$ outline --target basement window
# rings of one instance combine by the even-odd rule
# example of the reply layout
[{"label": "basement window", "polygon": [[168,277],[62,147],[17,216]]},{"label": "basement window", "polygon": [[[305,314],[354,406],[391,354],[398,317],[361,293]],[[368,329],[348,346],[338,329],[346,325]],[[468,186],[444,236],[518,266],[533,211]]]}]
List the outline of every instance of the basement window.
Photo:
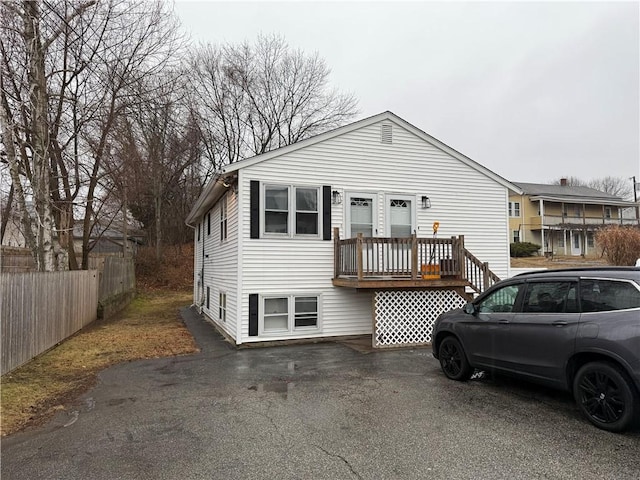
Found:
[{"label": "basement window", "polygon": [[263,297],[263,305],[261,319],[261,334],[289,334],[304,330],[318,330],[320,325],[319,316],[319,296],[315,295],[288,295],[290,296],[272,297]]}]

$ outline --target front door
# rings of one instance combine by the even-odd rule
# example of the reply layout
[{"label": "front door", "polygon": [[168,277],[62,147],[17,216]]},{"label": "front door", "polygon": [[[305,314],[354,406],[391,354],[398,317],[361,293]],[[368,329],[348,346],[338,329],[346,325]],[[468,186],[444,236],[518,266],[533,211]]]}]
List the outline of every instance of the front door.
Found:
[{"label": "front door", "polygon": [[385,197],[385,236],[392,238],[387,255],[384,255],[386,272],[395,275],[410,275],[412,262],[411,255],[411,245],[405,239],[409,239],[415,231],[415,222],[414,197],[404,195],[392,194],[387,194]]},{"label": "front door", "polygon": [[347,196],[348,207],[347,212],[347,237],[352,238],[357,237],[358,233],[362,233],[363,237],[370,237],[377,236],[377,227],[375,219],[375,195],[370,193],[349,193]]},{"label": "front door", "polygon": [[581,232],[577,231],[572,231],[571,234],[572,239],[571,246],[571,254],[575,256],[580,255],[584,252],[582,252],[581,243]]}]

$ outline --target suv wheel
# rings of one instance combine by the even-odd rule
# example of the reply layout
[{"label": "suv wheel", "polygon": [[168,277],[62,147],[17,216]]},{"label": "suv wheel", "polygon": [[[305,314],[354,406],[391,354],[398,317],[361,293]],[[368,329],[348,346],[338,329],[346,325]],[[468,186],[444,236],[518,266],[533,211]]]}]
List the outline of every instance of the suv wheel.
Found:
[{"label": "suv wheel", "polygon": [[624,373],[615,366],[604,362],[594,362],[586,364],[580,368],[574,380],[573,389],[574,397],[580,409],[590,422],[602,429],[614,432],[622,431],[628,428],[634,420],[636,412],[636,401],[631,384]]},{"label": "suv wheel", "polygon": [[473,370],[469,364],[463,348],[458,340],[454,336],[449,336],[441,341],[439,348],[439,359],[441,367],[445,375],[450,379],[460,381],[466,381],[471,377]]}]

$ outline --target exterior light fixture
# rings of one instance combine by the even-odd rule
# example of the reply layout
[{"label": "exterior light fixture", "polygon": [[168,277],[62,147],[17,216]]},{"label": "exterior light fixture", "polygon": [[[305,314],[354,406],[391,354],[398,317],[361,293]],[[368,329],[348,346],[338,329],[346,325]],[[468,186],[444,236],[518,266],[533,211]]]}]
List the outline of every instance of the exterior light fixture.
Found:
[{"label": "exterior light fixture", "polygon": [[429,197],[427,196],[422,196],[421,201],[422,199],[422,208],[425,209],[431,208],[431,201]]},{"label": "exterior light fixture", "polygon": [[331,201],[333,205],[338,205],[342,204],[342,196],[339,191],[335,190],[332,191],[332,197],[331,195],[332,200]]}]

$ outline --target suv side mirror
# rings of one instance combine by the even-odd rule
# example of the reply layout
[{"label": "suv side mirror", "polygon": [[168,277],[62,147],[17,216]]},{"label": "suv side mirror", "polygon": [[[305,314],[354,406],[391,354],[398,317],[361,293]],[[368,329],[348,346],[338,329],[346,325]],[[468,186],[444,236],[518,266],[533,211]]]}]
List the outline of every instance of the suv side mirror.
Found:
[{"label": "suv side mirror", "polygon": [[476,309],[474,304],[470,302],[466,304],[463,309],[465,313],[472,315],[476,313]]}]

